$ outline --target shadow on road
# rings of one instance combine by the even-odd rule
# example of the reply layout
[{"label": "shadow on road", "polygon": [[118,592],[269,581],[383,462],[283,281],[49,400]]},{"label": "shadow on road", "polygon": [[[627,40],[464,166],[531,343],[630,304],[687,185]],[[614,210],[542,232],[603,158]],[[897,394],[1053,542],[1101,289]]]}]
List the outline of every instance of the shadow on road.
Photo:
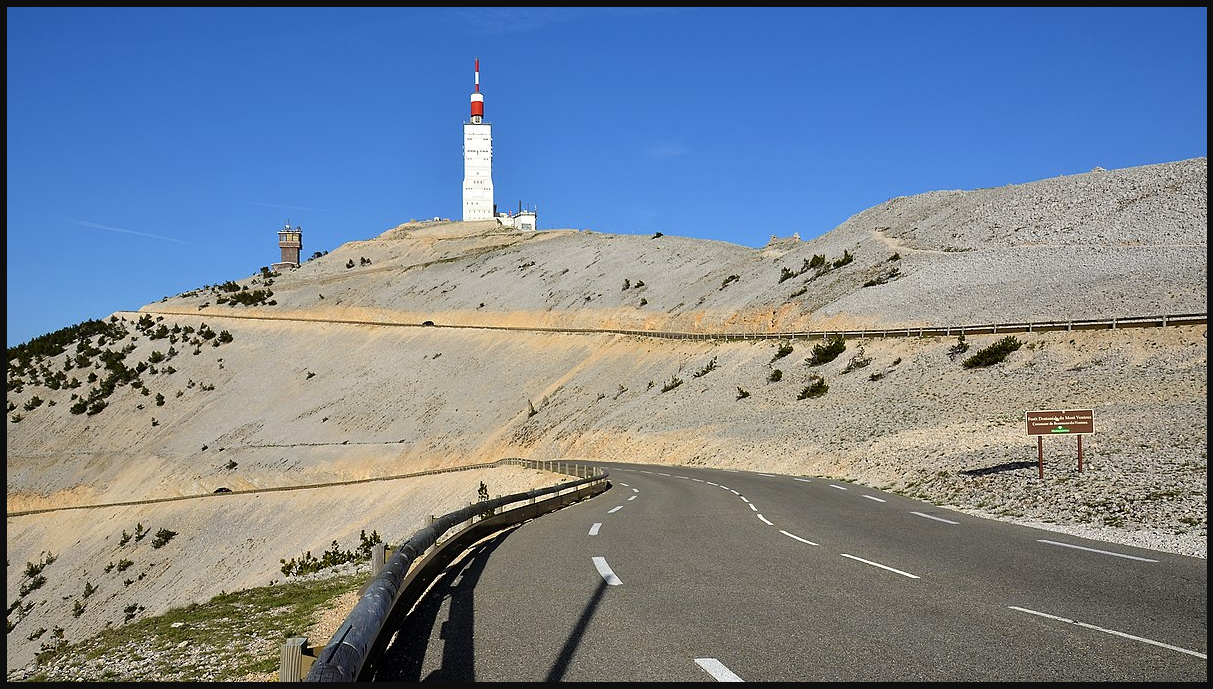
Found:
[{"label": "shadow on road", "polygon": [[[443,572],[413,611],[404,618],[391,641],[376,665],[374,681],[441,681],[474,682],[474,587],[485,569],[490,555],[508,535],[508,530],[474,546],[465,557],[454,563]],[[437,638],[441,640],[442,665],[422,679],[421,674],[424,660],[431,643],[431,638],[444,604],[449,598],[449,611],[446,621],[441,622]]]},{"label": "shadow on road", "polygon": [[[384,630],[385,634],[395,634],[376,663],[372,682],[475,682],[475,588],[486,568],[493,552],[511,532],[506,530],[474,546],[467,554],[444,571],[414,609],[401,622],[396,630]],[[545,681],[562,681],[609,585],[603,580],[593,592],[549,670]],[[440,667],[427,672],[426,657],[438,655],[442,656]]]},{"label": "shadow on road", "polygon": [[603,579],[587,603],[574,628],[562,648],[545,681],[550,682],[561,681],[584,634],[599,605],[608,584]]}]

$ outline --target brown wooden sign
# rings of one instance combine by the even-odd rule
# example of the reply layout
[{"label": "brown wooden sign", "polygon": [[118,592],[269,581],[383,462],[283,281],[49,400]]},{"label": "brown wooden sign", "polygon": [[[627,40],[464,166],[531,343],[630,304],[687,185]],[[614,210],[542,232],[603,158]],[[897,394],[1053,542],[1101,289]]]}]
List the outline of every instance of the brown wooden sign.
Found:
[{"label": "brown wooden sign", "polygon": [[1042,410],[1026,412],[1027,434],[1031,436],[1060,435],[1081,435],[1094,433],[1093,410]]}]

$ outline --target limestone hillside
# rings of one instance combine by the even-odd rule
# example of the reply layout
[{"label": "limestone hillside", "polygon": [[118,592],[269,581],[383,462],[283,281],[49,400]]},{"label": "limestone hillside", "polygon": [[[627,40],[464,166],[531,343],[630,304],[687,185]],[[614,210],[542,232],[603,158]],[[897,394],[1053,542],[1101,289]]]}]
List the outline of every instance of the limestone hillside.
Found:
[{"label": "limestone hillside", "polygon": [[[1024,522],[1089,527],[1111,541],[1161,533],[1179,539],[1178,551],[1202,555],[1207,525],[1207,338],[1205,325],[1016,334],[1021,346],[996,366],[967,368],[961,362],[1004,336],[847,338],[844,351],[828,363],[809,365],[822,340],[674,340],[622,334],[544,331],[613,328],[710,333],[854,330],[1207,313],[1207,160],[1094,172],[1005,187],[899,197],[862,212],[819,238],[801,242],[797,227],[770,227],[772,240],[762,249],[674,236],[611,235],[572,229],[517,233],[488,222],[410,222],[277,273],[252,269],[246,277],[215,276],[216,284],[112,316],[61,348],[9,349],[6,489],[10,532],[41,533],[13,512],[364,478],[495,461],[502,457],[573,458],[715,466],[834,477],[914,495],[944,506]],[[1024,432],[1025,410],[1094,408],[1097,433],[1086,440],[1084,473],[1075,471],[1073,438],[1047,439],[1047,476],[1037,478],[1035,441]],[[259,518],[279,529],[296,517],[311,530],[324,515],[303,490]],[[9,601],[17,600],[21,564],[39,552],[33,535],[16,555],[10,534]]]}]

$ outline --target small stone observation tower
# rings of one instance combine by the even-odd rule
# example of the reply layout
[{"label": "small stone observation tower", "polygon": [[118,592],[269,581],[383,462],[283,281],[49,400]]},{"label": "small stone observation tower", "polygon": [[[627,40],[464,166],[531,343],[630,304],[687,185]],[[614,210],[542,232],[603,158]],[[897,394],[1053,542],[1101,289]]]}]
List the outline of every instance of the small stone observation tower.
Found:
[{"label": "small stone observation tower", "polygon": [[302,229],[300,225],[292,228],[288,222],[278,233],[279,245],[281,252],[281,261],[272,265],[272,269],[276,271],[283,268],[292,268],[300,266],[300,256],[302,249]]}]

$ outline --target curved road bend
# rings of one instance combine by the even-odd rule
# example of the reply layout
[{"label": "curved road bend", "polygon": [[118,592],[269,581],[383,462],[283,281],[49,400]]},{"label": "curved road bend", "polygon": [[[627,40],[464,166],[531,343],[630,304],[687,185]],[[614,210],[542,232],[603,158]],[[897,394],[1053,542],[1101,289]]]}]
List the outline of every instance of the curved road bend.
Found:
[{"label": "curved road bend", "polygon": [[748,472],[606,463],[613,485],[606,493],[486,540],[451,568],[405,621],[378,667],[380,681],[1207,681],[1207,561],[1117,545],[968,516],[851,483]]}]

